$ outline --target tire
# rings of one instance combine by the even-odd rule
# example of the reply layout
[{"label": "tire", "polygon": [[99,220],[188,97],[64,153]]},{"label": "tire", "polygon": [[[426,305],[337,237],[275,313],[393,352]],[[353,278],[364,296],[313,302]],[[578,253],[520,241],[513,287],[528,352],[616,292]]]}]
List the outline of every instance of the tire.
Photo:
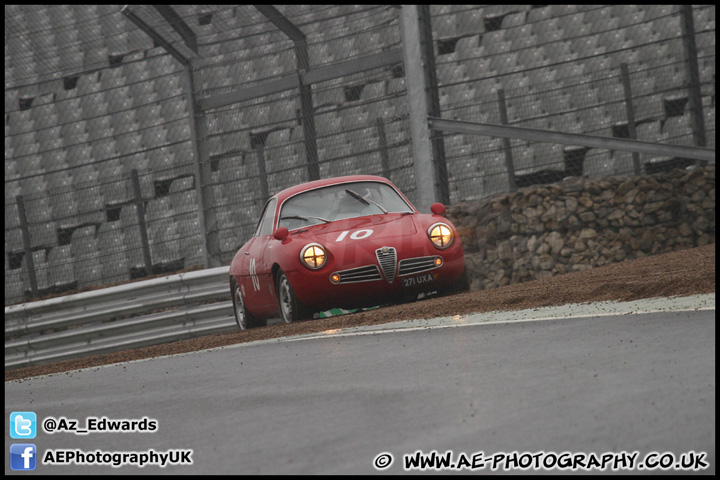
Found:
[{"label": "tire", "polygon": [[292,288],[287,277],[282,270],[279,270],[277,276],[276,289],[280,314],[282,319],[285,323],[289,323],[312,318],[312,313],[299,301]]},{"label": "tire", "polygon": [[237,325],[242,330],[259,327],[267,325],[267,320],[257,318],[248,311],[244,303],[241,290],[234,278],[231,278],[230,282],[234,313]]}]

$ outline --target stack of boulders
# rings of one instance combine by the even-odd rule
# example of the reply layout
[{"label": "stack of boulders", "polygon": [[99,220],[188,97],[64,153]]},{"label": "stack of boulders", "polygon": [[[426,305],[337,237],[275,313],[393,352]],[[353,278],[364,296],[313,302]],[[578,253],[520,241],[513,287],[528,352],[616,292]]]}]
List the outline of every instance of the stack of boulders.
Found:
[{"label": "stack of boulders", "polygon": [[662,253],[715,243],[715,165],[707,166],[637,177],[609,177],[593,179],[570,177],[557,184],[527,187],[515,192],[457,204],[447,209],[446,215],[457,227],[462,239],[473,290],[492,288]]}]

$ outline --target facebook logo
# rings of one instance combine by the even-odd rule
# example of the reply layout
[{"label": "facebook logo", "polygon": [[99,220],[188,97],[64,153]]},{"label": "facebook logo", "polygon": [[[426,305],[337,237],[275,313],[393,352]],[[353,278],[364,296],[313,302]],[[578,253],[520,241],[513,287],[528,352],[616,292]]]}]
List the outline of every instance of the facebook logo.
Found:
[{"label": "facebook logo", "polygon": [[37,418],[35,412],[12,412],[10,415],[10,437],[16,439],[32,439],[36,437],[37,431]]},{"label": "facebook logo", "polygon": [[36,455],[37,449],[34,444],[12,444],[10,447],[10,466],[12,470],[22,470],[27,471],[36,469]]}]

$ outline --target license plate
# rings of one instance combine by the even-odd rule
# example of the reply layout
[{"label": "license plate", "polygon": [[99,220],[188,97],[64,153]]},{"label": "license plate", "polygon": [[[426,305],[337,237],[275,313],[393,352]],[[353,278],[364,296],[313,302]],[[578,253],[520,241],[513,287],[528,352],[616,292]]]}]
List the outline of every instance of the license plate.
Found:
[{"label": "license plate", "polygon": [[411,287],[433,282],[435,281],[435,276],[431,273],[428,273],[402,279],[402,287]]}]

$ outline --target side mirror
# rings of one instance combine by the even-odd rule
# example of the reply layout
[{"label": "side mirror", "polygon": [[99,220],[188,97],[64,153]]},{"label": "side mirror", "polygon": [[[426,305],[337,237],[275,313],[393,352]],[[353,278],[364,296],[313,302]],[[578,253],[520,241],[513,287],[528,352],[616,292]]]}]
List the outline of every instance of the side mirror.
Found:
[{"label": "side mirror", "polygon": [[279,227],[273,234],[273,236],[276,240],[283,241],[287,238],[289,234],[289,230],[285,227]]},{"label": "side mirror", "polygon": [[432,213],[436,215],[442,215],[446,212],[446,208],[443,204],[439,203],[433,203],[430,208]]}]

